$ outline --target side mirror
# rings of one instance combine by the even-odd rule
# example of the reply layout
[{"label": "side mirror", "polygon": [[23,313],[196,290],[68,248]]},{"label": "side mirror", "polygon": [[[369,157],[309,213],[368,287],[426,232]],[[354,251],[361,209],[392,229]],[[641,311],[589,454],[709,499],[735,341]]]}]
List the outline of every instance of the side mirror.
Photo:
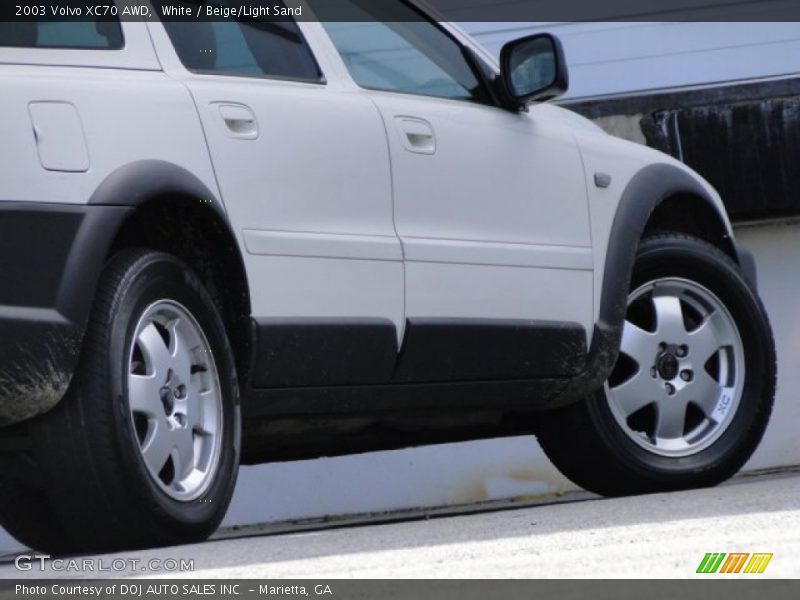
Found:
[{"label": "side mirror", "polygon": [[505,90],[509,97],[520,109],[533,102],[550,100],[567,92],[569,81],[568,72],[561,43],[556,37],[550,34],[537,34],[507,43],[503,48],[501,54],[501,75]]}]

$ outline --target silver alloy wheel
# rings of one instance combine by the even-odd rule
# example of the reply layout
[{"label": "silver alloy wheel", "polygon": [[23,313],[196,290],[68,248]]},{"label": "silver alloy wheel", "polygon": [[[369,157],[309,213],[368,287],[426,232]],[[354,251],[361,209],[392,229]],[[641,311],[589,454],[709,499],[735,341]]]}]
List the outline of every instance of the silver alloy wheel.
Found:
[{"label": "silver alloy wheel", "polygon": [[682,457],[693,455],[709,447],[725,432],[737,411],[743,391],[745,368],[743,344],[734,320],[727,308],[710,290],[694,282],[679,278],[663,278],[644,284],[629,295],[627,315],[623,330],[620,360],[604,390],[616,421],[628,437],[646,450],[661,456]]},{"label": "silver alloy wheel", "polygon": [[152,478],[165,493],[175,500],[190,502],[202,496],[213,482],[220,461],[223,420],[222,409],[222,391],[216,364],[206,337],[197,321],[184,306],[171,300],[161,300],[150,305],[138,321],[128,355],[127,392],[134,429],[145,464]]}]

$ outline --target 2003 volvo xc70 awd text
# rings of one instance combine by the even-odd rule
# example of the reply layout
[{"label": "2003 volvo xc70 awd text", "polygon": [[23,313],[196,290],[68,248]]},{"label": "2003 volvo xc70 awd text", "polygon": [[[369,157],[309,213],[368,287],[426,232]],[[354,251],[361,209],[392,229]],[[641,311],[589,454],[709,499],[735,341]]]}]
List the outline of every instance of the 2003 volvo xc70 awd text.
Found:
[{"label": "2003 volvo xc70 awd text", "polygon": [[[229,502],[240,465],[508,435],[535,434],[552,462],[576,484],[608,496],[714,485],[733,475],[754,451],[767,425],[775,391],[775,356],[769,323],[757,294],[754,261],[735,241],[720,197],[700,176],[664,154],[608,136],[588,120],[546,102],[567,90],[567,72],[559,40],[543,33],[505,45],[499,64],[467,37],[411,1],[316,0],[303,3],[304,20],[34,21],[0,24],[0,459],[0,524],[23,542],[47,553],[105,551],[203,540],[217,528]],[[322,18],[333,6],[343,18]],[[196,10],[207,2],[183,2]]]}]

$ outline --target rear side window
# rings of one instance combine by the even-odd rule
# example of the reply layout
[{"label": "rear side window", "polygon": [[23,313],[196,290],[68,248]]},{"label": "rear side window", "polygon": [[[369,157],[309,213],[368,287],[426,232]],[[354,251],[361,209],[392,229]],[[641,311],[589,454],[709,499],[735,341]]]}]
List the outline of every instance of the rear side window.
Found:
[{"label": "rear side window", "polygon": [[[164,26],[180,59],[186,68],[195,72],[250,77],[263,77],[315,82],[322,82],[322,75],[313,55],[296,23],[290,20],[274,20],[265,21],[256,19],[242,20],[227,19],[218,21],[164,21]],[[224,7],[238,6],[240,0],[213,0],[209,2],[184,2],[180,4],[199,6],[210,5]],[[273,5],[283,5],[279,1]]]},{"label": "rear side window", "polygon": [[123,35],[119,21],[104,20],[102,21],[21,22],[0,22],[0,46],[24,48],[62,49],[111,50],[123,49],[124,44]]}]

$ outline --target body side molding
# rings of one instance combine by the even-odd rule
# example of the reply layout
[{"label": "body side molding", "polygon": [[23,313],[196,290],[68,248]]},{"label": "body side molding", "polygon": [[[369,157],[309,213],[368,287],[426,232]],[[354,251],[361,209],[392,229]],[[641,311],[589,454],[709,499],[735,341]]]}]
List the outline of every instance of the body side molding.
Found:
[{"label": "body side molding", "polygon": [[454,319],[410,318],[408,322],[403,348],[399,357],[393,380],[399,383],[419,383],[465,381],[520,380],[565,377],[580,373],[586,359],[586,330],[577,323],[498,319]]},{"label": "body side molding", "polygon": [[397,354],[397,331],[393,322],[381,319],[272,319],[256,319],[257,340],[251,386],[258,388],[282,388],[339,385],[356,385],[385,383],[391,378]]},{"label": "body side molding", "polygon": [[[541,399],[557,395],[554,391],[571,376],[580,373],[586,361],[586,332],[580,324],[523,320],[455,319],[409,319],[402,349],[398,349],[396,327],[391,321],[378,319],[316,319],[271,319],[254,321],[258,341],[250,394],[253,400],[245,405],[245,414],[256,415],[297,411],[296,416],[318,412],[339,413],[374,409],[386,401],[385,410],[395,401],[397,410],[431,403],[431,408],[440,407],[440,403],[469,403],[479,407],[481,397],[497,396],[491,402],[496,406],[506,402],[536,406]],[[545,394],[545,389],[552,384],[552,390]]]}]

